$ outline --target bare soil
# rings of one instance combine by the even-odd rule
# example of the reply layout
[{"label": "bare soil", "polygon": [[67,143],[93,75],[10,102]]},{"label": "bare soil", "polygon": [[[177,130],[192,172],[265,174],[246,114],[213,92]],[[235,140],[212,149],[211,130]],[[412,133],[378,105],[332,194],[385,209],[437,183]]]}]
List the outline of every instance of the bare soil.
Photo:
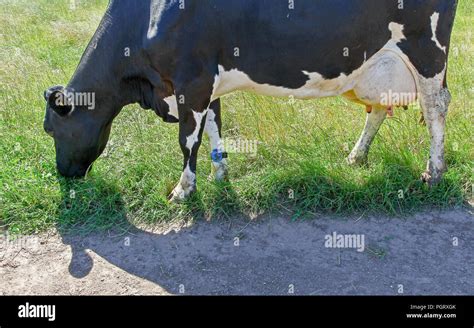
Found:
[{"label": "bare soil", "polygon": [[[62,235],[58,232],[25,237],[13,241],[2,238],[0,245],[0,295],[162,295],[173,294],[250,295],[399,295],[474,295],[474,210],[470,207],[445,211],[431,211],[404,218],[370,217],[356,217],[340,218],[321,216],[311,220],[294,222],[285,217],[267,218],[251,222],[240,219],[216,222],[198,222],[190,226],[176,225],[160,226],[148,231],[131,226],[128,233],[97,233],[86,236]],[[366,240],[364,252],[349,248],[325,248],[325,235],[340,234],[362,234]]]}]

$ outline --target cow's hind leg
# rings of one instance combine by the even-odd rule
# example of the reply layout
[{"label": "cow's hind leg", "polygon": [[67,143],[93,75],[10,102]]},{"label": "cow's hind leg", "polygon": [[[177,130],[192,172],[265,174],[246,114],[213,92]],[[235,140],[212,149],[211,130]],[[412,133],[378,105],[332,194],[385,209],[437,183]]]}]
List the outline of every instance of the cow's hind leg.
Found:
[{"label": "cow's hind leg", "polygon": [[[371,113],[368,114],[366,124],[362,134],[354,149],[348,157],[349,164],[363,164],[367,162],[369,149],[375,137],[387,115],[393,115],[393,106],[406,106],[416,100],[416,83],[413,75],[401,57],[392,51],[384,51],[375,56],[366,63],[366,67],[357,79],[357,82],[353,90],[354,96],[360,102],[373,107]],[[401,96],[406,94],[406,98]]]},{"label": "cow's hind leg", "polygon": [[446,118],[451,97],[447,87],[439,87],[441,81],[425,81],[421,83],[421,104],[423,111],[424,118],[428,127],[431,138],[430,158],[427,165],[427,169],[422,175],[422,180],[431,186],[440,182],[444,173],[447,169],[444,153],[445,132]]},{"label": "cow's hind leg", "polygon": [[207,119],[205,127],[205,131],[209,138],[211,149],[211,153],[212,169],[213,175],[216,181],[221,181],[227,179],[228,172],[227,157],[221,137],[222,124],[220,100],[218,99],[211,103],[210,107],[207,114]]},{"label": "cow's hind leg", "polygon": [[375,137],[386,117],[387,113],[386,108],[376,107],[369,113],[367,115],[366,123],[363,131],[357,143],[347,159],[348,163],[351,165],[362,165],[367,163],[368,155],[371,145]]}]

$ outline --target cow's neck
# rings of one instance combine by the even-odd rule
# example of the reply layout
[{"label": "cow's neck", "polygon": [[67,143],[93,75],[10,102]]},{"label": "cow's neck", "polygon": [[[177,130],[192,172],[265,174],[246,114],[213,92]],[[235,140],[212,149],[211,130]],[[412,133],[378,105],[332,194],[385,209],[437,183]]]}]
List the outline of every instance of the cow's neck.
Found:
[{"label": "cow's neck", "polygon": [[[84,53],[78,66],[68,86],[76,92],[95,92],[98,104],[97,109],[104,111],[101,115],[112,118],[116,116],[122,107],[130,103],[122,87],[124,77],[128,74],[127,69],[140,60],[136,58],[138,51],[136,43],[140,38],[141,29],[137,26],[139,21],[139,9],[134,0],[132,6],[126,1],[111,1],[103,18],[97,30]],[[122,9],[121,6],[128,6]]]}]

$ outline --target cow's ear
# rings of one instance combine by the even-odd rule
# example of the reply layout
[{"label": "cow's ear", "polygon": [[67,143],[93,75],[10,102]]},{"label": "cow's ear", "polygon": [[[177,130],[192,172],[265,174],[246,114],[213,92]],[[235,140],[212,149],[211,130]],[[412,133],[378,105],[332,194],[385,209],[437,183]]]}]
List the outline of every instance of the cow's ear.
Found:
[{"label": "cow's ear", "polygon": [[68,104],[68,100],[63,91],[64,90],[56,90],[49,92],[45,92],[45,98],[47,98],[48,106],[59,115],[61,116],[65,116],[70,113],[73,109],[73,106],[70,104]]},{"label": "cow's ear", "polygon": [[63,91],[65,87],[58,85],[56,86],[51,87],[44,91],[44,100],[48,102],[50,97],[53,92],[58,91]]}]

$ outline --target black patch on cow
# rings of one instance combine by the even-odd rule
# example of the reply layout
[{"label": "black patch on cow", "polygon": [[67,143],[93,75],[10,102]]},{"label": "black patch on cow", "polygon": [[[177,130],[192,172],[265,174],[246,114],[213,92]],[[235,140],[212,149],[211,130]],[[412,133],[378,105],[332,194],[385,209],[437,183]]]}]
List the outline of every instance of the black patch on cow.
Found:
[{"label": "black patch on cow", "polygon": [[456,0],[445,0],[441,1],[431,1],[437,4],[434,6],[430,5],[425,1],[406,1],[406,14],[403,19],[405,40],[401,41],[398,45],[403,52],[408,56],[419,73],[426,78],[431,78],[442,72],[445,67],[447,60],[447,52],[445,53],[440,49],[432,39],[433,35],[431,24],[431,16],[436,12],[440,14],[436,32],[436,37],[442,46],[445,46],[448,51],[451,32],[453,27],[456,4]]},{"label": "black patch on cow", "polygon": [[[372,13],[385,11],[386,1],[374,0],[357,1],[337,0],[297,1],[294,10],[289,9],[286,1],[271,2],[259,1],[247,1],[248,6],[243,6],[236,1],[230,1],[229,12],[223,32],[226,36],[220,61],[226,70],[237,69],[246,73],[254,82],[294,89],[304,86],[309,77],[302,71],[319,73],[326,79],[335,79],[342,74],[349,75],[385,45],[391,36],[387,18],[377,19]],[[240,51],[239,56],[235,56],[236,49]]]}]

